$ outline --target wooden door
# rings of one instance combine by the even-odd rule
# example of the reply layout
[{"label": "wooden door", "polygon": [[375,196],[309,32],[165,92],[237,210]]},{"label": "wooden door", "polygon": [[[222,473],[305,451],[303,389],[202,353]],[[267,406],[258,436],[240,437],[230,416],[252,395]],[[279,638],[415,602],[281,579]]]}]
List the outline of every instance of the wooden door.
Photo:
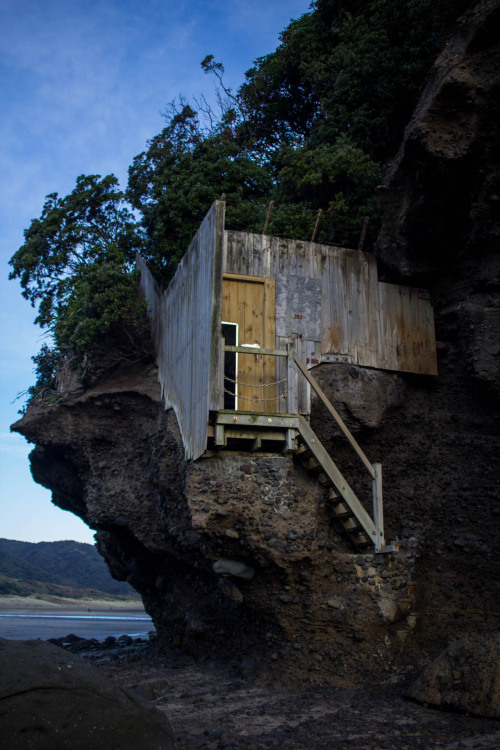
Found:
[{"label": "wooden door", "polygon": [[[222,309],[222,320],[226,323],[236,323],[238,332],[238,346],[248,346],[251,353],[238,353],[236,369],[235,388],[236,397],[235,408],[240,411],[277,412],[276,387],[276,363],[274,357],[259,355],[258,348],[275,348],[275,280],[270,278],[225,274],[223,278]],[[230,381],[226,381],[225,388],[229,390]]]}]

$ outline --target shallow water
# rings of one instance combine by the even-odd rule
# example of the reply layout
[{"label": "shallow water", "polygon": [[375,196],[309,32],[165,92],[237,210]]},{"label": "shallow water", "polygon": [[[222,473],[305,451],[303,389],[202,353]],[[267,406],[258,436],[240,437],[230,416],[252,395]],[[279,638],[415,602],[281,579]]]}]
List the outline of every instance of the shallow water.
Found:
[{"label": "shallow water", "polygon": [[28,613],[10,612],[0,612],[0,637],[15,640],[40,639],[44,640],[63,637],[71,633],[87,639],[94,638],[101,640],[109,636],[130,635],[128,636],[147,638],[149,632],[154,631],[154,627],[151,619],[145,612],[107,611],[102,611],[98,613],[80,612],[58,609],[57,613],[40,611]]}]

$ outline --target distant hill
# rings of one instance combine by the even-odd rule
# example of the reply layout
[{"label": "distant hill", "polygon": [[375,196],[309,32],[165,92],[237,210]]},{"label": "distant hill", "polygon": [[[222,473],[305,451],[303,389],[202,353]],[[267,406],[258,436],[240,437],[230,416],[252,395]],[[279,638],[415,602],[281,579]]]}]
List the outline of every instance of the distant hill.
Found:
[{"label": "distant hill", "polygon": [[5,539],[0,539],[0,595],[18,595],[25,596],[31,593],[57,593],[61,596],[76,596],[75,590],[85,589],[85,593],[95,595],[101,592],[109,595],[138,596],[129,584],[113,579],[103,559],[92,545],[70,541],[32,543]]}]

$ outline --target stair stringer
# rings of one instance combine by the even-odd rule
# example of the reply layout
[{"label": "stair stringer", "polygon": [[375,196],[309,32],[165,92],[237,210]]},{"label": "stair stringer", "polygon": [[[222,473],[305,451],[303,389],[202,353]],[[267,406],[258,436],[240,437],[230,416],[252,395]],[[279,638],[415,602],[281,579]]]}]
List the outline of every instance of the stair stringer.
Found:
[{"label": "stair stringer", "polygon": [[365,534],[375,545],[376,535],[376,528],[374,523],[367,512],[362,505],[352,489],[335,464],[305,418],[299,415],[299,423],[298,427],[300,435],[310,450],[321,465],[322,469],[329,478],[341,496],[345,505],[349,508],[357,522],[362,528]]}]

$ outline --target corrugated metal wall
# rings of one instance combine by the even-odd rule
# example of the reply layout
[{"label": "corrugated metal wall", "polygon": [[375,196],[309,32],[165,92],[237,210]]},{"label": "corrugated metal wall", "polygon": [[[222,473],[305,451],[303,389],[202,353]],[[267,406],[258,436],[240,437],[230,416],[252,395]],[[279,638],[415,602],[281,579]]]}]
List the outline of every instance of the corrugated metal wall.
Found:
[{"label": "corrugated metal wall", "polygon": [[142,259],[138,258],[138,267],[141,271],[141,288],[149,305],[152,322],[152,330],[161,386],[166,408],[174,407],[177,416],[187,458],[197,458],[205,451],[209,408],[219,408],[221,386],[219,372],[221,357],[219,324],[220,320],[222,274],[220,265],[224,219],[224,203],[216,201],[206,216],[166,291],[161,293]]}]

